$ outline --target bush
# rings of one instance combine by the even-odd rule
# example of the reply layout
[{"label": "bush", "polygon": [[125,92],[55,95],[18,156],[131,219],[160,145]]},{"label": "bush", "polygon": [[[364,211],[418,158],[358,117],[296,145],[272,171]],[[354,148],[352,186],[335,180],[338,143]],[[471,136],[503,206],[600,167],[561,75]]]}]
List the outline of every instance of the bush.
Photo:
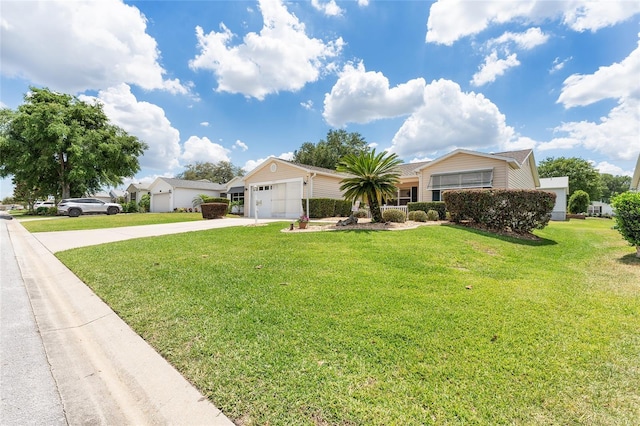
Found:
[{"label": "bush", "polygon": [[368,215],[367,210],[363,209],[356,210],[358,211],[353,212],[354,217],[359,218],[366,218]]},{"label": "bush", "polygon": [[426,214],[426,216],[427,220],[431,221],[435,221],[439,220],[439,214],[436,210],[430,209]]},{"label": "bush", "polygon": [[123,212],[128,213],[137,213],[139,210],[138,203],[137,205],[135,201],[130,201],[132,202],[125,203],[123,206]]},{"label": "bush", "polygon": [[450,215],[450,220],[457,223],[463,220],[469,220],[492,230],[507,231],[524,234],[530,232],[534,229],[543,229],[548,223],[555,204],[556,193],[534,190],[466,189],[468,190],[448,190],[443,193],[446,208]]},{"label": "bush", "polygon": [[221,218],[225,216],[227,212],[228,207],[227,203],[219,202],[221,203],[204,203],[200,205],[202,211],[202,215],[204,219],[212,219]]},{"label": "bush", "polygon": [[57,215],[57,207],[48,207],[44,206],[42,207],[38,207],[35,212],[36,215],[41,216],[53,216]]},{"label": "bush", "polygon": [[640,192],[625,192],[616,196],[612,200],[612,205],[615,210],[615,228],[630,245],[636,246],[637,252],[636,256],[640,258]]},{"label": "bush", "polygon": [[150,196],[149,194],[146,194],[142,195],[138,204],[140,213],[141,212],[149,212],[150,210]]},{"label": "bush", "polygon": [[[409,213],[409,215],[413,214],[413,219],[409,218],[417,222],[426,222],[428,219],[428,214],[421,210],[416,210],[418,211],[413,211]],[[438,213],[433,210],[428,211],[431,212],[435,212],[436,216],[437,219],[437,215]]]},{"label": "bush", "polygon": [[407,204],[409,212],[414,211],[421,211],[428,212],[429,210],[433,210],[437,211],[439,216],[439,220],[445,220],[446,216],[446,206],[444,202],[411,202]]},{"label": "bush", "polygon": [[406,218],[406,216],[404,212],[400,210],[396,209],[389,209],[384,211],[382,215],[384,222],[404,223]]},{"label": "bush", "polygon": [[582,213],[586,213],[588,209],[590,202],[590,198],[587,192],[580,190],[576,190],[569,199],[568,206],[569,213],[575,214]]},{"label": "bush", "polygon": [[[341,199],[319,198],[311,198],[309,201],[309,212],[308,216],[311,218],[340,217],[346,217],[352,214],[351,210],[352,206],[351,202]],[[302,199],[302,208],[306,213],[306,207],[307,199]]]}]

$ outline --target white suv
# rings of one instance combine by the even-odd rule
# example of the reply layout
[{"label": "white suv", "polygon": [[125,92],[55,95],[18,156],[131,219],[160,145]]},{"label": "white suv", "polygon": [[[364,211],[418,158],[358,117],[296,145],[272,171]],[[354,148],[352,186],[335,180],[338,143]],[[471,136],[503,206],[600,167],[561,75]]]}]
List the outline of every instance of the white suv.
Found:
[{"label": "white suv", "polygon": [[111,215],[122,212],[122,208],[120,204],[114,203],[108,203],[98,199],[92,198],[72,198],[61,200],[58,204],[58,215],[67,215],[70,217],[77,217],[83,214],[105,213]]}]

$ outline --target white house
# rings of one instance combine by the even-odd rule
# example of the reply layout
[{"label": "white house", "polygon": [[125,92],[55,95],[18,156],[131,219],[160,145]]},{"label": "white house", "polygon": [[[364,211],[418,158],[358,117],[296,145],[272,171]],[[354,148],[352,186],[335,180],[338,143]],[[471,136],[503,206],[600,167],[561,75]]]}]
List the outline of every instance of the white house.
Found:
[{"label": "white house", "polygon": [[539,178],[540,184],[538,189],[543,191],[554,192],[556,195],[556,200],[551,219],[554,220],[562,221],[566,220],[567,206],[567,196],[569,189],[569,177],[553,177],[551,178]]},{"label": "white house", "polygon": [[614,213],[612,206],[606,203],[594,201],[589,205],[588,210],[588,215],[593,216],[612,216]]},{"label": "white house", "polygon": [[233,179],[226,183],[226,194],[231,203],[235,203],[234,202],[242,204],[241,206],[236,206],[232,207],[232,213],[242,214],[244,210],[245,191],[246,192],[244,179],[245,178],[238,176],[233,178]]},{"label": "white house", "polygon": [[150,194],[150,190],[146,185],[139,183],[135,184],[133,183],[128,186],[126,190],[128,194],[128,200],[132,202],[139,203],[142,196]]},{"label": "white house", "polygon": [[150,207],[150,212],[171,212],[180,208],[193,208],[193,199],[202,194],[214,197],[222,197],[226,196],[226,186],[223,184],[213,183],[207,180],[202,180],[194,181],[162,177],[158,177],[149,187],[149,191],[151,196]]}]

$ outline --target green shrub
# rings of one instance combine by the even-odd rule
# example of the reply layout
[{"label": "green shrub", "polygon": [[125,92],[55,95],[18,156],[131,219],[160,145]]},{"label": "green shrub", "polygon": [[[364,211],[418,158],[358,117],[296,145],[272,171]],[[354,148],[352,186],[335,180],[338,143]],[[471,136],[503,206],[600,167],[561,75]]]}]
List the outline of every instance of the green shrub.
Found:
[{"label": "green shrub", "polygon": [[130,201],[132,202],[125,203],[123,206],[123,211],[126,213],[136,213],[139,211],[139,207],[137,203],[134,201]]},{"label": "green shrub", "polygon": [[[416,210],[418,211],[413,211],[408,214],[413,214],[413,219],[410,219],[419,222],[426,222],[428,219],[428,214],[421,210]],[[436,218],[437,221],[438,213],[434,211],[436,210],[431,210],[428,212],[435,212]]]},{"label": "green shrub", "polygon": [[141,212],[149,212],[150,210],[150,196],[149,194],[146,194],[142,195],[138,204],[140,213]]},{"label": "green shrub", "polygon": [[411,202],[407,204],[409,212],[414,211],[424,211],[425,213],[430,210],[434,210],[438,212],[439,216],[439,220],[444,220],[446,216],[446,206],[444,202],[441,201],[437,202]]},{"label": "green shrub", "polygon": [[407,219],[412,221],[416,219],[415,218],[416,211],[409,211],[407,215]]},{"label": "green shrub", "polygon": [[204,203],[200,205],[202,211],[202,215],[204,219],[212,219],[221,218],[225,216],[227,212],[228,207],[227,203],[221,202],[217,203]]},{"label": "green shrub", "polygon": [[439,214],[436,210],[430,209],[426,214],[426,219],[430,221],[435,221],[439,220]]},{"label": "green shrub", "polygon": [[400,210],[396,209],[389,209],[384,211],[382,215],[384,222],[404,223],[406,218],[406,216],[404,212]]},{"label": "green shrub", "polygon": [[[309,201],[309,212],[308,216],[311,218],[340,217],[345,217],[351,215],[351,210],[352,206],[351,202],[342,199],[320,198],[311,198]],[[307,205],[307,199],[302,199],[302,208],[306,213]]]},{"label": "green shrub", "polygon": [[44,207],[39,207],[35,210],[35,214],[39,216],[53,216],[57,215],[57,207],[48,207],[42,206]]},{"label": "green shrub", "polygon": [[468,220],[484,226],[491,230],[506,231],[510,230],[516,233],[528,233],[535,229],[542,229],[548,224],[555,203],[556,193],[533,190],[466,189],[464,190],[448,190],[443,193],[444,200],[447,210],[450,214],[451,221],[458,223],[463,220]]},{"label": "green shrub", "polygon": [[612,200],[612,205],[615,210],[615,228],[629,244],[637,247],[637,257],[640,257],[640,192],[625,192],[616,196]]},{"label": "green shrub", "polygon": [[588,209],[590,202],[590,198],[588,193],[582,190],[576,190],[569,199],[568,206],[569,213],[576,214],[582,213],[586,213]]},{"label": "green shrub", "polygon": [[368,215],[367,210],[363,209],[358,209],[357,211],[353,212],[354,217],[359,218],[366,218]]}]

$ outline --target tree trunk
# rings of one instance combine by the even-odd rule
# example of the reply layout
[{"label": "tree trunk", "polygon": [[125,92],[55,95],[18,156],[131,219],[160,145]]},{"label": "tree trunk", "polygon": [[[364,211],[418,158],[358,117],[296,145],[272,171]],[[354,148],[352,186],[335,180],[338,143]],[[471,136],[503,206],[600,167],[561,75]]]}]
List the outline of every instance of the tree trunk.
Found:
[{"label": "tree trunk", "polygon": [[636,257],[640,258],[640,246],[636,246],[637,254],[636,252]]},{"label": "tree trunk", "polygon": [[62,199],[69,198],[71,197],[70,192],[70,184],[67,182],[62,182],[62,193],[61,197]]},{"label": "tree trunk", "polygon": [[378,223],[382,223],[383,221],[379,203],[378,202],[377,197],[373,196],[373,197],[369,196],[368,198],[369,198],[368,202],[369,204],[372,217],[372,221]]}]

